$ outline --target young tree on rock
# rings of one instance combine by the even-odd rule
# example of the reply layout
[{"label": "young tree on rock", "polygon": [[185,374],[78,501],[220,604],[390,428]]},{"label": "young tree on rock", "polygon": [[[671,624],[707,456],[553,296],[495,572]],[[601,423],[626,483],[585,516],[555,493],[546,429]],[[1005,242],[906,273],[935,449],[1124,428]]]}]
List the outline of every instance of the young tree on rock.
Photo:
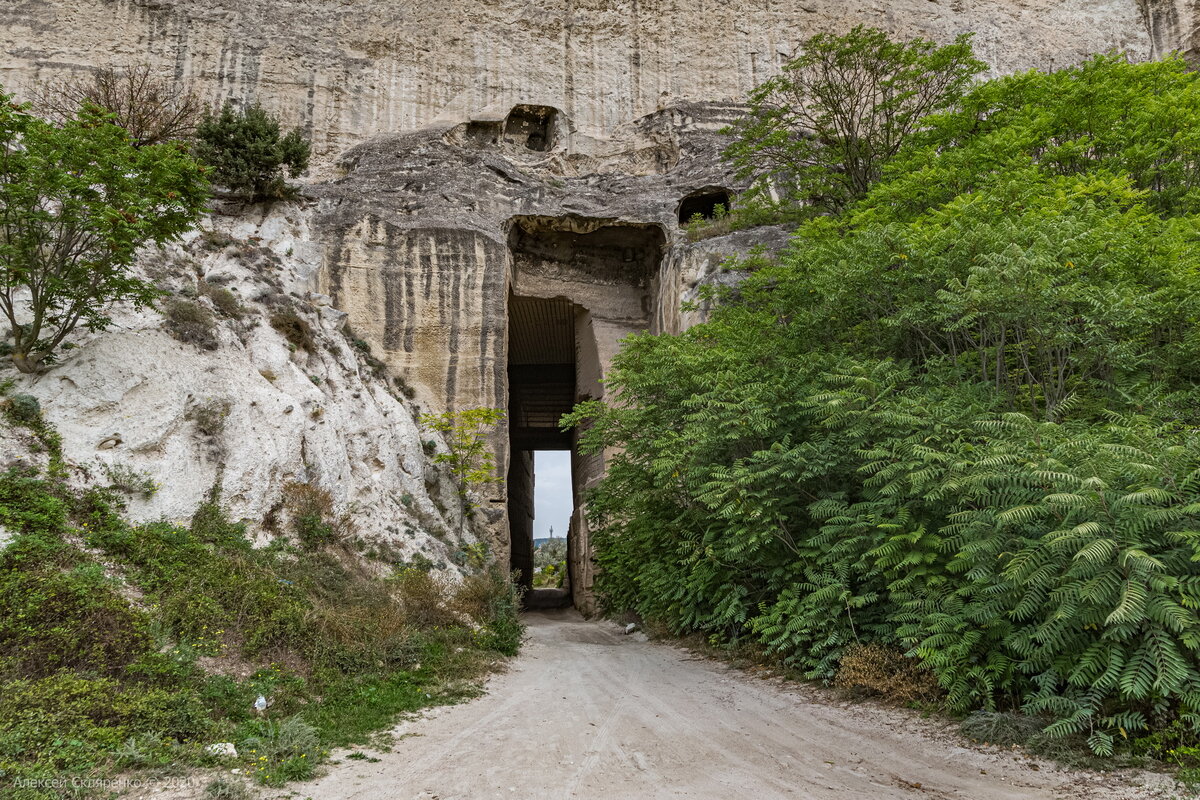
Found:
[{"label": "young tree on rock", "polygon": [[140,147],[100,109],[86,106],[79,116],[57,127],[38,118],[0,92],[0,310],[10,329],[10,358],[20,371],[30,373],[52,360],[54,351],[77,326],[100,331],[112,321],[106,311],[115,301],[130,301],[137,306],[149,304],[159,293],[152,284],[129,273],[139,247],[170,242],[194,224],[209,194],[204,169],[177,143]]},{"label": "young tree on rock", "polygon": [[284,168],[293,179],[307,169],[312,148],[298,128],[283,135],[278,120],[257,104],[240,109],[228,101],[218,114],[207,113],[197,127],[195,154],[203,162],[213,168],[213,182],[251,200],[283,198],[289,196],[290,189],[283,177]]},{"label": "young tree on rock", "polygon": [[755,88],[749,96],[749,112],[725,131],[736,137],[723,154],[742,178],[754,180],[743,202],[789,207],[802,206],[835,214],[863,195],[880,178],[884,165],[919,128],[924,116],[953,107],[986,65],[974,58],[969,35],[961,35],[951,44],[940,46],[930,40],[893,41],[881,30],[859,26],[842,36],[821,33],[805,41],[799,56],[785,65],[781,73]]}]

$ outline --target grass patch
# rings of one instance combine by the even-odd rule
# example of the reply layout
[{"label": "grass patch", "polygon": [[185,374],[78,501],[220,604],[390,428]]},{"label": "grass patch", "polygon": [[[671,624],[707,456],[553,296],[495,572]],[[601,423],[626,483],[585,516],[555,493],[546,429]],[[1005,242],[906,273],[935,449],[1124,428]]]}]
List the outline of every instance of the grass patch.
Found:
[{"label": "grass patch", "polygon": [[272,313],[269,319],[271,326],[277,330],[293,348],[313,352],[315,347],[315,339],[311,326],[292,308],[283,308]]},{"label": "grass patch", "polygon": [[[268,548],[253,548],[242,525],[231,522],[217,503],[204,504],[187,527],[161,522],[133,527],[121,517],[122,497],[108,488],[76,493],[29,470],[0,473],[0,522],[17,537],[0,555],[0,780],[112,774],[119,770],[214,765],[221,760],[204,749],[215,742],[234,742],[245,775],[269,787],[311,777],[332,746],[365,742],[400,713],[469,696],[471,684],[521,641],[515,590],[500,572],[483,572],[458,587],[416,570],[378,578],[351,553],[333,544],[304,550],[280,540]],[[56,790],[22,789],[21,800],[50,800]],[[214,788],[209,796],[236,796],[238,783]],[[119,565],[124,582],[110,576],[96,559]],[[262,712],[253,706],[260,695],[268,705]]]}]

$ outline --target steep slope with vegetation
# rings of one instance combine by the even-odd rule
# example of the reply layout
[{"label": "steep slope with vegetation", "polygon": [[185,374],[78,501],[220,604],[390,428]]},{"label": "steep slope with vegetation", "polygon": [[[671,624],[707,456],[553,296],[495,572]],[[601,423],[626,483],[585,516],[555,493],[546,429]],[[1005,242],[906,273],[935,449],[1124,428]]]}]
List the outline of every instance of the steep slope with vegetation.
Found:
[{"label": "steep slope with vegetation", "polygon": [[[92,796],[94,788],[118,784],[121,772],[190,765],[234,767],[251,779],[271,787],[311,776],[331,746],[364,741],[401,711],[452,701],[472,692],[470,682],[520,645],[517,599],[504,573],[488,568],[479,553],[457,584],[425,568],[399,568],[361,557],[349,543],[317,543],[303,536],[305,528],[330,524],[319,514],[299,520],[295,536],[283,536],[255,549],[243,525],[230,522],[216,496],[199,508],[188,526],[161,521],[135,526],[122,519],[123,497],[111,488],[74,488],[68,483],[58,437],[20,394],[5,401],[6,442],[29,440],[48,457],[47,469],[15,468],[0,474],[0,530],[5,532],[0,569],[0,772],[16,799]],[[210,794],[233,790],[235,778],[216,781]]]},{"label": "steep slope with vegetation", "polygon": [[588,507],[599,530],[600,588],[610,610],[633,609],[679,633],[701,632],[722,643],[756,643],[812,678],[852,682],[872,657],[889,676],[905,664],[937,683],[951,712],[1023,711],[1046,749],[1078,739],[1097,754],[1146,753],[1200,767],[1200,438],[1196,436],[1200,297],[1196,166],[1200,160],[1200,79],[1178,60],[1133,65],[1118,57],[1097,57],[1077,67],[1047,74],[1034,72],[983,82],[908,138],[864,197],[839,214],[801,224],[790,252],[724,295],[710,322],[679,336],[639,336],[628,341],[609,381],[612,404],[585,403],[574,414],[591,448],[620,447]]},{"label": "steep slope with vegetation", "polygon": [[[207,780],[205,767],[223,767],[206,796],[245,797],[243,777],[271,787],[312,776],[331,746],[364,741],[403,711],[451,701],[472,693],[472,681],[520,646],[519,598],[476,534],[465,482],[437,467],[476,443],[470,436],[446,443],[435,429],[421,429],[405,383],[389,375],[326,300],[307,291],[314,257],[295,204],[265,208],[260,219],[208,217],[199,223],[211,171],[173,137],[186,129],[172,109],[193,108],[163,82],[137,70],[104,72],[82,89],[123,100],[109,115],[87,96],[50,124],[0,95],[0,308],[9,323],[0,340],[7,374],[0,374],[0,782],[3,795],[21,800],[103,796],[146,780],[150,769]],[[301,148],[259,110],[248,124],[231,112],[207,121],[208,155],[239,150],[232,176],[258,175],[243,191],[293,194],[277,173]]]}]

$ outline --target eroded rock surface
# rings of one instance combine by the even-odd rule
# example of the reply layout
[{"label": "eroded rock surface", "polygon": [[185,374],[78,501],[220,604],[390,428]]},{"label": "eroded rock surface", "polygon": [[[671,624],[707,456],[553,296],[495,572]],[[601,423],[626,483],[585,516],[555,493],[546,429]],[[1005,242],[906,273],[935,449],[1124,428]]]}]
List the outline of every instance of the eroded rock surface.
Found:
[{"label": "eroded rock surface", "polygon": [[[214,489],[231,514],[263,537],[287,531],[288,510],[282,496],[287,484],[306,484],[330,494],[334,515],[353,521],[343,532],[363,549],[383,547],[391,561],[427,561],[451,571],[465,562],[465,548],[476,540],[469,526],[463,531],[454,486],[427,458],[425,443],[444,448],[436,436],[418,426],[415,407],[346,328],[346,316],[308,288],[317,265],[299,206],[281,206],[261,219],[216,217],[183,246],[146,254],[139,267],[172,295],[159,304],[163,311],[116,308],[114,326],[101,335],[79,335],[59,363],[38,376],[16,376],[13,391],[36,396],[48,421],[62,434],[65,455],[78,480],[107,485],[115,471],[133,485],[152,480],[158,490],[148,497],[136,488],[128,493],[130,516],[141,521],[162,518],[185,523]],[[292,344],[270,321],[280,313],[307,326],[311,340],[305,347]],[[15,428],[0,435],[0,444],[20,459],[21,435]],[[191,310],[181,326],[172,325],[174,303]],[[197,307],[212,323],[190,321]]]},{"label": "eroded rock surface", "polygon": [[258,99],[313,135],[319,175],[345,150],[376,135],[409,131],[437,123],[479,122],[478,133],[517,105],[558,108],[571,121],[561,132],[577,152],[600,150],[619,127],[662,108],[683,102],[736,101],[785,62],[801,39],[818,31],[843,31],[862,22],[905,36],[923,35],[942,40],[973,30],[979,55],[1000,71],[1060,65],[1115,47],[1140,57],[1177,48],[1191,50],[1195,23],[1195,0],[879,0],[867,3],[844,0],[561,0],[493,0],[441,3],[386,0],[276,0],[252,3],[241,0],[17,0],[0,6],[0,83],[12,88],[89,67],[149,60],[164,71],[193,82],[207,99]]}]

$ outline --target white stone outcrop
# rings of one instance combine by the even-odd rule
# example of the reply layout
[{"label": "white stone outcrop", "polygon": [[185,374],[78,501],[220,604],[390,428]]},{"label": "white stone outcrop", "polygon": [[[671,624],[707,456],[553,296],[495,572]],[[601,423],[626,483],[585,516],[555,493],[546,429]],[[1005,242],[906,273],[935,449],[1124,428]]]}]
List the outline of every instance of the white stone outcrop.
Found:
[{"label": "white stone outcrop", "polygon": [[[328,299],[308,294],[314,251],[305,238],[304,211],[293,205],[281,206],[256,222],[247,215],[209,220],[219,233],[194,233],[188,245],[146,254],[139,267],[177,295],[195,295],[199,279],[231,291],[244,307],[238,320],[214,313],[218,345],[213,351],[173,338],[160,311],[117,308],[109,331],[73,337],[79,345],[64,352],[61,362],[33,377],[6,372],[16,382],[11,391],[36,396],[48,421],[63,435],[64,455],[82,479],[105,486],[114,469],[154,482],[158,489],[150,497],[135,489],[129,493],[129,515],[137,520],[165,519],[185,523],[215,487],[231,515],[265,537],[271,526],[286,528],[286,512],[280,500],[285,484],[306,482],[331,494],[335,515],[352,519],[351,535],[366,549],[384,543],[398,559],[425,558],[451,567],[475,536],[461,534],[454,489],[426,455],[425,443],[438,439],[416,422],[417,410],[346,335],[344,314],[328,306]],[[312,351],[294,347],[268,322],[273,309],[291,307],[312,328]],[[20,449],[19,433],[9,432],[13,453]],[[212,302],[201,294],[194,302],[212,310]]]}]

